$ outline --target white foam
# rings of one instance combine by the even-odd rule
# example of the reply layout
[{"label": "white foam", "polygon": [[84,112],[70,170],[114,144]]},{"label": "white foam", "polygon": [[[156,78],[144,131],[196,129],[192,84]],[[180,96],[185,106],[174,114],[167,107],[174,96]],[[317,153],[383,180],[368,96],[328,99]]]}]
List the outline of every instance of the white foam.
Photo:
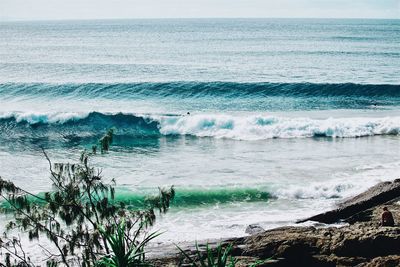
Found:
[{"label": "white foam", "polygon": [[87,117],[90,113],[67,112],[39,113],[41,112],[5,112],[0,114],[0,119],[5,119],[14,118],[16,122],[20,123],[21,122],[26,122],[30,124],[45,123],[64,123],[70,121],[79,120]]},{"label": "white foam", "polygon": [[335,175],[324,181],[298,184],[292,184],[282,187],[277,188],[273,193],[274,196],[280,199],[305,199],[314,199],[318,200],[329,199],[342,199],[354,196],[383,181],[391,181],[398,178],[398,174],[400,165],[400,161],[393,161],[395,162],[380,163],[358,166],[351,173],[343,172],[336,173]]},{"label": "white foam", "polygon": [[180,135],[192,135],[202,137],[206,137],[227,138],[241,140],[259,140],[277,138],[302,138],[318,136],[337,137],[356,137],[391,134],[397,136],[400,132],[400,117],[370,118],[343,118],[313,119],[300,117],[294,118],[270,116],[260,116],[238,117],[226,115],[218,115],[212,114],[208,115],[203,114],[197,115],[178,117],[168,117],[160,118],[160,131],[162,134],[169,135],[175,134]]},{"label": "white foam", "polygon": [[321,183],[317,183],[302,187],[298,186],[293,186],[291,185],[285,188],[278,189],[274,194],[276,197],[283,199],[325,199],[342,198],[346,195],[353,189],[354,185],[353,183],[339,183],[341,182],[333,184]]},{"label": "white foam", "polygon": [[[239,140],[260,140],[278,138],[303,138],[319,136],[323,136],[335,138],[358,137],[380,135],[400,135],[400,117],[396,116],[379,118],[373,117],[356,117],[317,119],[302,117],[286,117],[257,115],[243,116],[204,114],[185,116],[159,116],[143,115],[131,113],[125,113],[126,115],[141,116],[145,119],[158,121],[160,133],[164,135],[191,135],[199,137],[204,137],[225,138]],[[89,112],[0,112],[0,119],[13,118],[18,122],[26,122],[30,124],[43,123],[64,123],[70,121],[77,121],[85,118],[92,113]],[[102,113],[106,115],[113,115],[118,113]]]}]

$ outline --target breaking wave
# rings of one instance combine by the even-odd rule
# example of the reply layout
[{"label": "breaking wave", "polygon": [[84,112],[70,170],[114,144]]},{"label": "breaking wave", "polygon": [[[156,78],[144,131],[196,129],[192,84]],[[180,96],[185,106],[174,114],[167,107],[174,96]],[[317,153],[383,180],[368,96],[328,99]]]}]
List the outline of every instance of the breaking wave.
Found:
[{"label": "breaking wave", "polygon": [[[354,190],[353,185],[344,183],[345,184],[335,184],[327,185],[317,184],[309,188],[302,186],[291,186],[285,189],[281,188],[279,189],[271,190],[256,188],[195,188],[176,188],[176,193],[171,205],[172,207],[181,208],[205,206],[223,205],[237,203],[264,202],[271,200],[282,199],[328,199],[341,198],[348,195]],[[154,196],[154,190],[148,193],[146,190],[138,191],[123,187],[117,187],[114,201],[123,203],[129,207],[138,209],[146,207],[148,198]],[[0,202],[0,207],[7,209],[9,207],[7,203]],[[38,194],[40,197],[43,193]]]},{"label": "breaking wave", "polygon": [[[171,204],[172,207],[184,208],[187,207],[221,205],[233,203],[254,202],[260,202],[267,201],[272,198],[275,198],[268,192],[262,190],[250,188],[228,188],[206,189],[198,189],[178,188],[176,191],[175,196]],[[114,201],[123,203],[132,208],[138,209],[145,207],[147,203],[148,197],[151,197],[155,194],[134,191],[123,187],[116,188],[116,192]],[[10,207],[7,203],[0,201],[0,207],[7,209]],[[44,193],[38,193],[39,197]]]},{"label": "breaking wave", "polygon": [[101,134],[109,128],[115,127],[117,135],[132,136],[155,136],[188,135],[198,137],[204,137],[223,138],[239,140],[260,140],[278,138],[299,138],[320,137],[343,138],[359,137],[379,135],[400,135],[400,117],[370,118],[361,117],[357,118],[340,118],[314,119],[303,117],[287,117],[254,115],[245,117],[239,116],[208,114],[203,114],[184,116],[176,115],[154,116],[117,113],[118,114],[107,114],[96,112],[86,114],[70,113],[54,113],[50,114],[30,113],[14,113],[0,114],[0,128],[3,134],[12,134],[16,136],[26,134],[42,135],[63,134],[74,134],[78,136]]},{"label": "breaking wave", "polygon": [[[272,198],[274,198],[270,193],[262,190],[250,188],[225,188],[203,189],[197,189],[177,188],[175,197],[171,205],[174,207],[182,207],[206,205],[225,204],[240,202],[250,202],[267,201]],[[139,207],[144,205],[146,201],[146,197],[144,194],[136,193],[135,192],[125,188],[119,188],[115,197],[115,201],[121,201],[133,207]]]}]

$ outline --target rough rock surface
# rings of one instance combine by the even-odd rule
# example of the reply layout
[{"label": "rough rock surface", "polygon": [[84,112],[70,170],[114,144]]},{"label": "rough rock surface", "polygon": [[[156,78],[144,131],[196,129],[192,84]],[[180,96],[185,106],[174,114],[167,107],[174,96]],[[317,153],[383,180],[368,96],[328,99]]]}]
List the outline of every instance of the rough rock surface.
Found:
[{"label": "rough rock surface", "polygon": [[265,231],[266,230],[259,225],[257,224],[251,224],[246,228],[245,233],[248,234],[252,235],[255,234],[260,233]]},{"label": "rough rock surface", "polygon": [[[239,261],[236,266],[304,266],[308,267],[319,266],[355,266],[359,267],[400,266],[400,225],[400,204],[398,200],[400,196],[400,179],[393,182],[382,183],[355,197],[344,202],[332,213],[324,213],[310,218],[321,218],[325,221],[334,222],[343,219],[349,223],[347,226],[339,227],[284,227],[260,232],[247,237],[230,239],[221,242],[225,244],[230,243],[234,245],[232,252]],[[387,206],[392,212],[397,223],[395,227],[380,227],[379,222],[383,206]],[[157,266],[181,266],[179,254],[171,255],[167,257],[159,258],[152,262]],[[193,247],[188,246],[183,248],[189,253],[193,255]],[[215,246],[219,241],[214,241],[211,245]],[[356,212],[350,214],[349,210]],[[253,265],[256,261],[259,265]]]},{"label": "rough rock surface", "polygon": [[383,182],[376,185],[372,187],[366,191],[358,195],[339,204],[337,209],[336,209],[323,213],[298,221],[299,222],[311,221],[315,221],[329,224],[337,222],[340,220],[347,220],[348,218],[356,216],[359,213],[372,208],[376,206],[387,202],[399,197],[400,195],[400,179],[397,179],[392,182]]},{"label": "rough rock surface", "polygon": [[[345,227],[339,228],[332,227],[319,229],[312,227],[291,227],[279,228],[252,236],[246,238],[244,242],[245,246],[240,255],[256,257],[260,259],[266,259],[271,257],[279,260],[274,263],[266,263],[265,266],[372,266],[376,266],[366,264],[382,263],[386,261],[391,262],[399,261],[400,249],[400,227],[381,227],[366,225],[362,223],[359,223]],[[377,266],[385,266],[387,265],[375,265]]]}]

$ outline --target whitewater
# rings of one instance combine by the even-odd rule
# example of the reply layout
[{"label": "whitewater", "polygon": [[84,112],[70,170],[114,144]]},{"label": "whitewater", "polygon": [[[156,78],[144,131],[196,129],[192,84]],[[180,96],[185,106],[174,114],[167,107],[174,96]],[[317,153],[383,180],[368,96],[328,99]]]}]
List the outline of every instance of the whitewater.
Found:
[{"label": "whitewater", "polygon": [[177,194],[169,212],[158,219],[154,228],[164,232],[158,242],[165,243],[245,235],[247,224],[258,224],[265,228],[294,224],[296,220],[333,207],[337,201],[352,196],[381,181],[398,178],[400,171],[400,34],[399,20],[325,20],[277,19],[195,20],[134,20],[32,22],[0,22],[0,63],[0,176],[36,193],[52,189],[48,179],[48,164],[41,151],[45,149],[54,162],[77,161],[82,150],[89,149],[110,128],[114,128],[115,138],[110,153],[93,157],[92,163],[103,170],[103,176],[117,181],[116,199],[136,207],[141,206],[147,194],[155,194],[159,187],[174,185]]},{"label": "whitewater", "polygon": [[43,136],[53,135],[62,137],[65,133],[73,134],[77,137],[99,135],[99,128],[103,128],[104,133],[107,129],[113,128],[127,136],[135,137],[148,135],[152,136],[163,135],[188,135],[198,137],[226,138],[238,140],[258,140],[278,138],[296,138],[319,137],[344,138],[373,136],[378,135],[400,135],[400,116],[377,118],[360,117],[356,118],[339,118],[313,119],[305,117],[298,117],[294,118],[256,115],[250,116],[238,116],[209,114],[156,116],[116,113],[118,114],[106,114],[94,112],[88,114],[70,113],[56,113],[52,114],[11,112],[0,114],[0,128],[4,137],[20,135],[22,130],[26,136],[26,128],[31,129],[31,134],[36,136],[42,132]]}]

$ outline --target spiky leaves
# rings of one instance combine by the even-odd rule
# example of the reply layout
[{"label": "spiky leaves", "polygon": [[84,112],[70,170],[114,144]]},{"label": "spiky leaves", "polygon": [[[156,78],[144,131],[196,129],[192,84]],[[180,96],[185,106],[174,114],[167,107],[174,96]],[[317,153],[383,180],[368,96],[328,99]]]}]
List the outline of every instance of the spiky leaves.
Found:
[{"label": "spiky leaves", "polygon": [[[12,182],[0,179],[0,195],[8,204],[14,212],[14,219],[8,225],[10,229],[20,229],[28,233],[30,239],[38,239],[44,236],[51,241],[55,248],[54,254],[49,255],[49,262],[61,262],[68,267],[73,262],[83,266],[93,266],[96,261],[106,255],[110,255],[109,242],[100,230],[100,225],[110,232],[114,226],[124,221],[125,238],[130,240],[134,237],[140,237],[146,226],[150,225],[155,221],[155,211],[166,212],[174,195],[174,189],[162,190],[156,200],[151,201],[141,210],[128,209],[125,205],[114,200],[115,192],[115,181],[104,182],[101,170],[90,166],[90,158],[92,154],[86,152],[82,153],[78,163],[52,163],[47,154],[43,151],[45,157],[48,161],[50,170],[50,178],[54,189],[40,196],[32,194],[16,186]],[[109,131],[102,140],[108,144],[112,142],[112,131]]]},{"label": "spiky leaves", "polygon": [[178,246],[177,247],[181,252],[185,259],[189,262],[192,267],[235,267],[237,262],[235,258],[231,256],[232,244],[228,244],[225,248],[222,244],[219,244],[215,250],[210,247],[208,243],[206,246],[205,251],[201,250],[197,242],[196,243],[196,249],[194,257],[192,257]]},{"label": "spiky leaves", "polygon": [[[96,267],[130,267],[149,266],[145,260],[145,247],[149,242],[161,234],[156,232],[149,234],[139,241],[138,235],[132,235],[131,239],[126,239],[126,234],[128,230],[124,221],[123,221],[118,224],[110,229],[106,230],[104,228],[100,228],[100,232],[107,241],[109,245],[111,250],[110,254],[105,256],[97,262]],[[139,226],[142,227],[143,225]]]}]

